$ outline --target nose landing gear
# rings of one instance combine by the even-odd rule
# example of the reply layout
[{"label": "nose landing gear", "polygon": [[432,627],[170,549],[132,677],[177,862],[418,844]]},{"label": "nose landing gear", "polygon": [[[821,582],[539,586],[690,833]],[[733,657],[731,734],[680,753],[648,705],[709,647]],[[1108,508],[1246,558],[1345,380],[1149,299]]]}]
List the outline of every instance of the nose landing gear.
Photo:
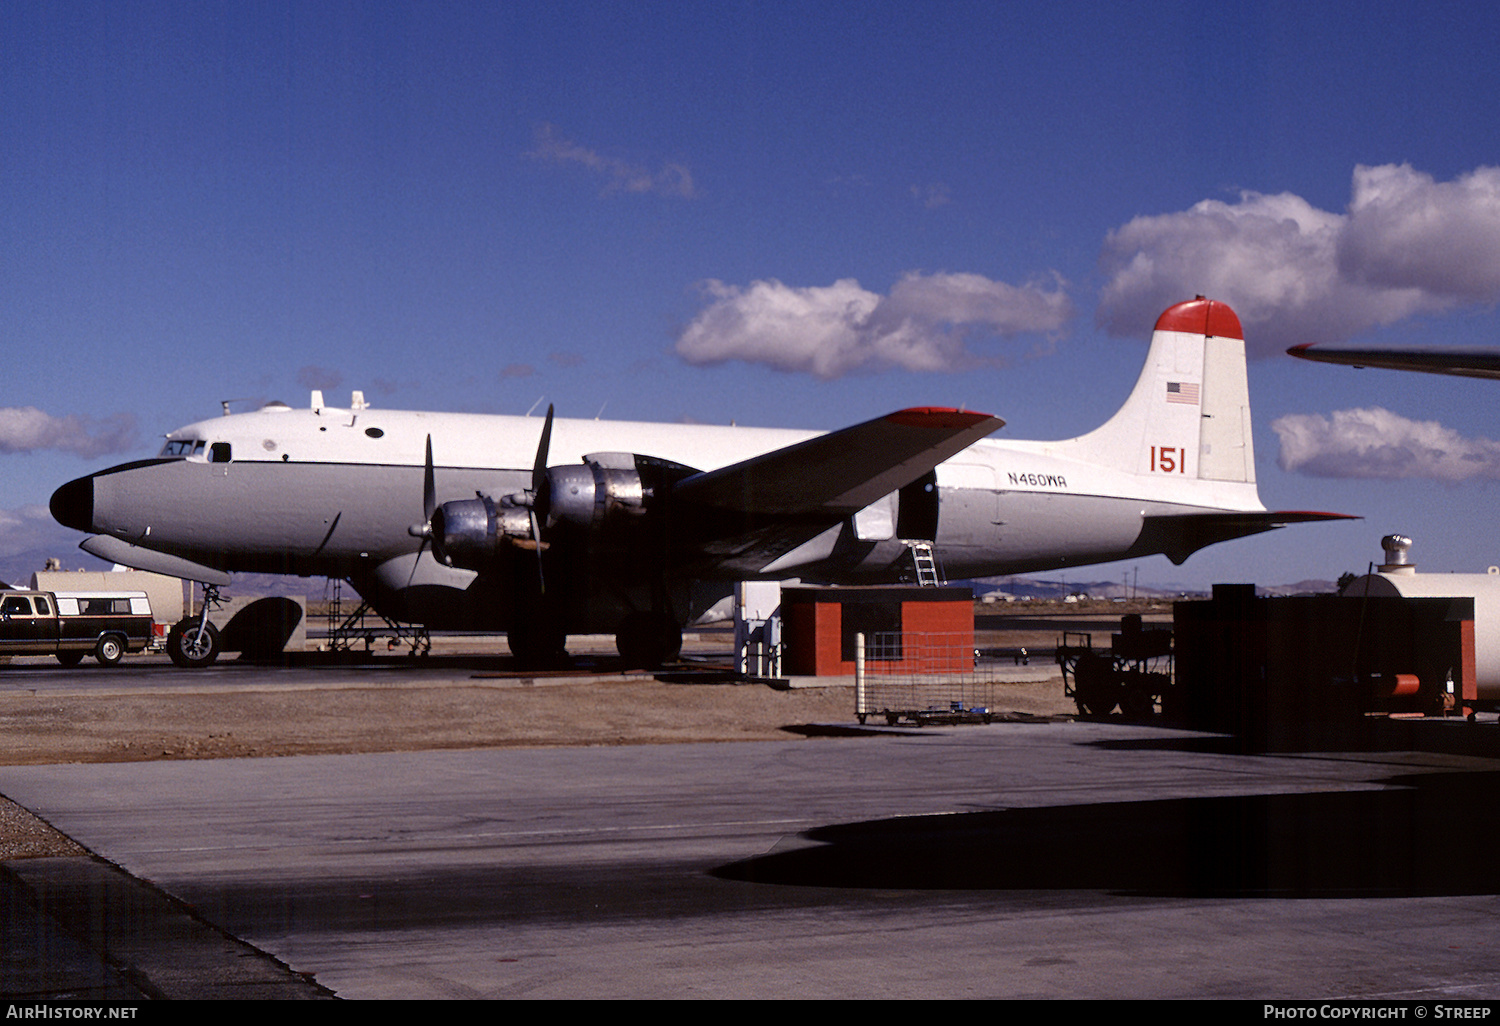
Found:
[{"label": "nose landing gear", "polygon": [[173,663],[181,668],[204,668],[216,660],[220,650],[218,632],[209,619],[210,608],[218,608],[221,604],[217,586],[205,584],[202,608],[199,617],[187,617],[175,624],[168,633],[167,652]]}]

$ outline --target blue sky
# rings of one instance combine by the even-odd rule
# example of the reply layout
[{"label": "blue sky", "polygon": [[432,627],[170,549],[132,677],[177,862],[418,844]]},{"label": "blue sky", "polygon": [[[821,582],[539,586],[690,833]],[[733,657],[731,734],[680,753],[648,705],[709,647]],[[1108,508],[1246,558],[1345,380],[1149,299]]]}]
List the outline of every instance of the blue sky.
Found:
[{"label": "blue sky", "polygon": [[1478,4],[720,3],[0,3],[0,384],[0,555],[77,543],[42,508],[57,484],[105,465],[154,453],[165,430],[217,414],[223,398],[305,400],[315,386],[340,403],[356,388],[383,407],[522,413],[543,396],[567,416],[834,428],[909,405],[967,405],[1006,417],[1005,438],[1069,437],[1099,424],[1133,385],[1156,313],[1200,292],[1234,305],[1249,337],[1259,479],[1267,507],[1362,513],[1361,524],[1312,525],[1206,550],[1178,569],[1160,558],[1071,575],[1178,585],[1329,578],[1378,558],[1381,533],[1408,532],[1424,569],[1479,570],[1500,560],[1494,507],[1500,464],[1495,384],[1312,365],[1280,355],[1296,342],[1390,345],[1500,344],[1500,61],[1500,9]]}]

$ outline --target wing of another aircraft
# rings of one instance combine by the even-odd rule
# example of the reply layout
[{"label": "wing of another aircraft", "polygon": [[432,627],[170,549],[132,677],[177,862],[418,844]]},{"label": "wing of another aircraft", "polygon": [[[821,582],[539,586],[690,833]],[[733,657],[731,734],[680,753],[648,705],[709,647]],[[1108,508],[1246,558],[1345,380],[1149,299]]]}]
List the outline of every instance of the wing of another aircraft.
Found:
[{"label": "wing of another aircraft", "polygon": [[1316,349],[1310,343],[1289,348],[1287,354],[1310,361],[1364,367],[1426,372],[1489,379],[1500,379],[1500,350],[1465,348],[1441,348],[1402,350],[1348,349]]},{"label": "wing of another aircraft", "polygon": [[1003,426],[1004,420],[990,415],[945,408],[911,408],[824,435],[716,470],[697,474],[676,483],[673,499],[743,514],[783,516],[809,515],[841,520],[922,476],[940,463]]}]

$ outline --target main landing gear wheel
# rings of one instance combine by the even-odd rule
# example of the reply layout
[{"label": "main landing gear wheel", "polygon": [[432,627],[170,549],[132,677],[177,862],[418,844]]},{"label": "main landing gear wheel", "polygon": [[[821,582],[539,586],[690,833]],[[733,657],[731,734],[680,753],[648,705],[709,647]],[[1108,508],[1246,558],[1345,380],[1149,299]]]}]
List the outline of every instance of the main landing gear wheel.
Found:
[{"label": "main landing gear wheel", "polygon": [[194,617],[177,622],[170,630],[167,642],[167,651],[174,665],[185,668],[203,668],[215,661],[219,652],[219,639],[217,631],[211,623],[202,624]]},{"label": "main landing gear wheel", "polygon": [[566,667],[570,662],[566,647],[567,635],[552,625],[534,620],[517,624],[507,635],[507,641],[513,656],[524,667],[541,669]]},{"label": "main landing gear wheel", "polygon": [[676,623],[666,617],[650,613],[637,613],[627,616],[616,633],[617,650],[628,668],[658,669],[666,663],[675,661],[680,654],[682,645],[682,632]]}]

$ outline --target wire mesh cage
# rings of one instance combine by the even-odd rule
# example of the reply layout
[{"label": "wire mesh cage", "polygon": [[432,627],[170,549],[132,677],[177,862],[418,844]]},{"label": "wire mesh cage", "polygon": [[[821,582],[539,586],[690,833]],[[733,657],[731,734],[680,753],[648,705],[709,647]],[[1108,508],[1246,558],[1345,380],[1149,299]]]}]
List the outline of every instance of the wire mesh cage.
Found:
[{"label": "wire mesh cage", "polygon": [[856,661],[856,716],[862,724],[870,717],[884,717],[888,723],[989,722],[994,718],[995,687],[1001,683],[1003,663],[981,661],[974,645],[973,633],[875,632],[858,635]]}]

